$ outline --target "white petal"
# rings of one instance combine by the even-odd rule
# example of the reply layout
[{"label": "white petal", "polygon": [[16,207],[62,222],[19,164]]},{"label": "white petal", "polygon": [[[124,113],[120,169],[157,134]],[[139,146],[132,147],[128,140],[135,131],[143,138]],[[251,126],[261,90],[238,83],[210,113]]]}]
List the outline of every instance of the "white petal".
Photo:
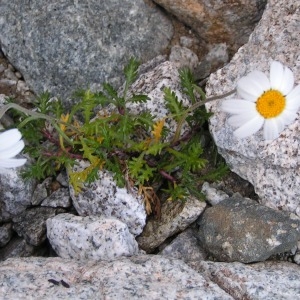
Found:
[{"label": "white petal", "polygon": [[242,113],[247,112],[250,110],[255,110],[255,103],[244,100],[232,99],[228,100],[225,100],[222,102],[221,109],[226,112],[229,113],[234,114],[238,114]]},{"label": "white petal", "polygon": [[297,115],[296,111],[290,111],[286,109],[285,109],[280,116],[282,119],[285,125],[289,125],[289,124],[293,123],[297,116]]},{"label": "white petal", "polygon": [[270,78],[271,88],[273,89],[280,90],[281,85],[283,80],[284,69],[282,64],[280,62],[274,61],[271,63],[270,72]]},{"label": "white petal", "polygon": [[250,120],[254,118],[259,114],[255,111],[251,112],[245,112],[245,113],[232,116],[228,119],[228,123],[233,127],[239,127],[250,121]]},{"label": "white petal", "polygon": [[0,134],[0,151],[5,149],[9,148],[19,141],[22,137],[22,136],[18,129],[10,129]]},{"label": "white petal", "polygon": [[251,89],[255,89],[258,96],[262,94],[264,92],[270,89],[270,82],[268,78],[263,72],[255,70],[256,71],[252,71],[246,78],[249,80]]},{"label": "white petal", "polygon": [[21,152],[25,145],[24,144],[23,140],[20,140],[9,148],[5,149],[1,151],[0,152],[0,159],[4,159],[11,158],[15,156]]},{"label": "white petal", "polygon": [[268,119],[265,121],[264,128],[264,139],[267,140],[273,140],[279,137],[280,133],[284,130],[284,122],[282,118],[278,118],[278,117],[276,118]]},{"label": "white petal", "polygon": [[261,94],[262,93],[259,93],[257,88],[253,88],[253,84],[248,80],[247,76],[240,79],[237,84],[237,93],[244,99],[253,102],[255,102],[257,99]]},{"label": "white petal", "polygon": [[251,135],[256,133],[262,126],[264,122],[265,119],[262,117],[258,115],[256,117],[252,119],[236,130],[234,131],[234,135],[239,138],[244,138]]},{"label": "white petal", "polygon": [[25,164],[27,160],[25,159],[3,159],[5,160],[0,159],[0,168],[13,168],[21,166]]},{"label": "white petal", "polygon": [[291,105],[297,109],[297,111],[300,106],[300,85],[298,85],[286,96],[287,104],[288,106],[291,102]]},{"label": "white petal", "polygon": [[283,116],[281,115],[275,118],[274,119],[275,124],[276,122],[277,129],[279,134],[283,131],[285,126],[285,122]]},{"label": "white petal", "polygon": [[283,79],[281,85],[279,89],[279,90],[283,95],[287,95],[293,88],[294,84],[294,76],[292,71],[287,67],[284,68]]}]

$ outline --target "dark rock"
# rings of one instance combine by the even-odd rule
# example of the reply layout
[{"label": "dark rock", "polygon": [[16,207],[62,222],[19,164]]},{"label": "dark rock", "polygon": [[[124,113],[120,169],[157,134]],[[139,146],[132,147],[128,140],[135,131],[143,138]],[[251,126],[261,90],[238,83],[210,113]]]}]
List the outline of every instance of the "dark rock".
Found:
[{"label": "dark rock", "polygon": [[195,229],[191,228],[188,228],[177,236],[170,244],[166,245],[161,245],[159,254],[160,254],[169,258],[173,258],[180,259],[187,263],[187,264],[191,261],[200,261],[206,259],[207,255],[203,249],[201,249],[199,242],[196,237]]},{"label": "dark rock", "polygon": [[28,257],[37,254],[37,248],[32,245],[28,244],[23,238],[19,237],[15,237],[11,239],[11,240],[5,247],[1,248],[0,249],[0,261],[5,260],[9,258],[16,257]]},{"label": "dark rock", "polygon": [[157,6],[147,4],[142,0],[123,0],[120,6],[120,1],[78,1],[66,0],[62,2],[40,0],[23,2],[21,6],[18,1],[0,1],[0,39],[2,50],[9,60],[23,75],[28,85],[37,93],[48,90],[57,96],[67,97],[80,87],[85,88],[92,84],[97,85],[109,80],[112,84],[120,85],[122,77],[122,69],[132,55],[145,62],[166,50],[173,33],[172,23]]},{"label": "dark rock", "polygon": [[12,223],[7,223],[0,226],[0,247],[2,247],[6,245],[10,240],[13,234],[12,225]]},{"label": "dark rock", "polygon": [[59,189],[53,192],[50,196],[43,200],[43,201],[41,204],[41,206],[53,207],[62,207],[67,208],[71,206],[71,202],[70,193],[68,188],[59,188]]},{"label": "dark rock", "polygon": [[259,205],[257,202],[240,197],[238,198],[231,198],[224,200],[220,203],[206,210],[198,221],[199,227],[198,237],[205,249],[214,256],[217,260],[230,262],[233,261],[238,261],[246,263],[266,260],[272,255],[290,250],[297,245],[297,242],[300,238],[300,223],[299,218],[287,212],[277,211],[264,206]]},{"label": "dark rock", "polygon": [[20,236],[24,237],[27,243],[32,245],[37,246],[43,243],[46,239],[46,220],[51,217],[53,217],[59,213],[65,212],[65,210],[61,208],[39,207],[28,209],[19,215],[13,218],[13,228],[18,234]]}]

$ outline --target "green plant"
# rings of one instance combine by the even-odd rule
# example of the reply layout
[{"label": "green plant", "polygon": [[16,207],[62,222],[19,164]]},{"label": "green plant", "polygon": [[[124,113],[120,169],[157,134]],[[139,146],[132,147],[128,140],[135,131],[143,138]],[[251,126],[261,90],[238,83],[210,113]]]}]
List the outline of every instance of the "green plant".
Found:
[{"label": "green plant", "polygon": [[[140,194],[144,196],[146,203],[147,211],[151,213],[151,205],[159,199],[158,195],[166,194],[168,199],[183,199],[190,194],[201,196],[198,187],[201,177],[199,172],[207,165],[207,159],[203,158],[203,149],[200,142],[201,135],[207,133],[203,126],[210,115],[202,106],[206,101],[204,92],[196,85],[191,72],[187,69],[180,70],[179,74],[184,94],[190,99],[192,106],[187,108],[169,88],[164,89],[166,105],[171,113],[158,121],[149,111],[137,115],[130,113],[128,106],[132,103],[142,103],[148,101],[147,95],[129,95],[128,90],[131,84],[136,80],[138,72],[138,62],[132,58],[124,69],[125,81],[124,89],[121,96],[109,83],[103,84],[103,91],[94,93],[89,90],[81,90],[75,93],[77,104],[73,106],[70,112],[64,112],[61,101],[52,99],[49,93],[45,93],[36,99],[34,105],[36,110],[32,111],[21,107],[13,103],[8,104],[0,111],[0,115],[10,108],[17,108],[18,126],[27,142],[25,151],[34,159],[34,163],[22,174],[27,178],[35,177],[39,180],[54,175],[63,168],[67,168],[70,182],[78,194],[82,190],[83,184],[92,182],[98,178],[98,170],[103,168],[112,172],[119,187],[137,187]],[[174,136],[171,140],[166,139],[167,130],[165,124],[167,119],[174,119],[178,127]],[[79,158],[89,161],[89,166],[81,171],[75,172],[72,168]],[[187,127],[185,133],[181,134],[182,127],[186,120]],[[214,178],[218,177],[218,170],[213,170]],[[223,165],[219,173],[224,171]]]}]

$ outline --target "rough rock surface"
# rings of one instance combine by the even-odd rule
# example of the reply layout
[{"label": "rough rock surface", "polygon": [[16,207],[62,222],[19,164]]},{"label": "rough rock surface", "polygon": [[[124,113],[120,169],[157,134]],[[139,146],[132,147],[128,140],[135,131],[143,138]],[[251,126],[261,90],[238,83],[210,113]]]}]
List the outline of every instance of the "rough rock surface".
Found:
[{"label": "rough rock surface", "polygon": [[32,245],[37,246],[43,243],[46,239],[46,220],[51,217],[54,217],[56,214],[64,212],[64,209],[59,208],[43,207],[33,207],[35,208],[28,209],[17,216],[13,218],[13,228],[18,235],[23,237],[26,241],[28,243]]},{"label": "rough rock surface", "polygon": [[149,219],[141,235],[137,239],[140,247],[144,250],[151,253],[151,252],[168,238],[184,230],[196,220],[206,207],[206,203],[199,200],[193,197],[188,197],[185,202],[176,201],[172,202],[166,202],[162,205],[161,210],[161,219]]},{"label": "rough rock surface", "polygon": [[28,87],[19,71],[18,71],[8,62],[0,48],[0,91],[1,95],[0,97],[1,101],[1,96],[4,95],[15,98],[19,102],[29,102],[32,98],[33,94]]},{"label": "rough rock surface", "polygon": [[42,201],[41,206],[54,207],[62,207],[66,208],[71,206],[70,193],[68,188],[60,188],[55,191],[48,197],[46,198]]},{"label": "rough rock surface", "polygon": [[161,10],[154,5],[150,5],[142,0],[124,0],[120,6],[119,1],[103,1],[91,0],[87,2],[66,0],[62,2],[38,0],[25,2],[20,6],[18,1],[5,1],[0,3],[0,38],[2,50],[14,66],[23,74],[27,84],[37,93],[48,90],[58,96],[67,97],[77,89],[93,83],[101,83],[108,80],[115,84],[120,84],[122,69],[131,56],[147,61],[165,50],[173,34],[173,28],[171,22]]},{"label": "rough rock surface", "polygon": [[26,240],[22,238],[15,236],[9,241],[9,243],[5,246],[0,248],[0,261],[5,260],[9,258],[16,257],[42,256],[45,255],[45,252],[48,256],[49,252],[47,248],[48,247],[42,246],[36,247],[26,242]]},{"label": "rough rock surface", "polygon": [[[149,100],[144,103],[130,103],[128,110],[134,114],[139,114],[142,112],[149,111],[155,118],[156,121],[164,118],[170,114],[170,112],[166,105],[166,102],[164,98],[164,88],[167,87],[174,91],[179,101],[181,101],[184,106],[190,106],[190,101],[187,96],[184,95],[180,82],[179,71],[178,73],[179,68],[184,66],[185,62],[177,63],[174,61],[166,61],[164,57],[159,56],[141,67],[140,74],[136,81],[130,86],[128,98],[132,94],[143,94],[148,96]],[[177,125],[173,119],[167,118],[165,125],[169,132],[167,136],[167,139],[174,136]],[[183,125],[182,133],[186,129]]]},{"label": "rough rock surface", "polygon": [[12,225],[11,223],[5,223],[0,226],[0,247],[4,247],[10,240],[13,234]]},{"label": "rough rock surface", "polygon": [[226,291],[235,299],[277,300],[293,300],[300,299],[300,267],[294,264],[286,262],[278,262],[270,261],[253,264],[231,263],[227,263],[203,261],[198,264],[195,264],[195,269],[204,274],[223,289]]},{"label": "rough rock surface", "polygon": [[197,234],[193,228],[190,227],[184,231],[177,236],[171,243],[167,243],[167,245],[162,244],[159,248],[160,250],[159,254],[165,256],[169,258],[173,258],[180,259],[187,263],[187,264],[191,261],[201,261],[206,259],[207,253],[202,249],[200,244],[196,236]]},{"label": "rough rock surface", "polygon": [[[283,131],[279,138],[271,142],[263,140],[261,130],[256,134],[245,139],[238,139],[233,136],[233,130],[226,121],[228,115],[220,111],[221,100],[206,105],[214,114],[210,121],[210,129],[221,154],[226,160],[232,170],[240,176],[253,184],[262,204],[273,208],[277,208],[294,212],[300,216],[300,207],[299,203],[300,191],[299,187],[300,183],[299,167],[300,123],[299,112],[297,119]],[[260,22],[251,36],[248,43],[237,52],[230,63],[222,69],[211,75],[207,85],[207,95],[221,95],[235,88],[238,79],[255,69],[268,73],[271,60],[277,60],[291,68],[294,73],[296,83],[300,84],[300,59],[299,55],[300,47],[299,21],[300,15],[300,7],[292,0],[270,0]],[[233,94],[232,98],[237,97]]]},{"label": "rough rock surface", "polygon": [[218,189],[214,187],[207,182],[204,182],[202,186],[201,192],[205,195],[206,199],[211,205],[215,205],[228,198],[229,197],[225,192]]},{"label": "rough rock surface", "polygon": [[[113,178],[113,175],[107,171],[98,171],[99,178],[89,185],[85,184],[81,192],[76,194],[72,186],[70,184],[70,191],[73,202],[73,204],[79,215],[84,216],[96,215],[97,216],[115,217],[127,225],[130,232],[136,235],[140,234],[142,231],[146,222],[146,213],[142,199],[138,195],[137,191],[128,192],[126,188],[119,188]],[[88,166],[87,162],[81,161],[79,165],[74,167],[75,172]]]},{"label": "rough rock surface", "polygon": [[6,221],[26,210],[24,209],[31,204],[31,199],[35,184],[33,180],[28,181],[24,181],[19,172],[19,170],[9,169],[7,173],[3,174],[0,174],[0,222]]},{"label": "rough rock surface", "polygon": [[211,281],[206,279],[181,261],[169,259],[159,256],[138,256],[130,258],[126,258],[111,262],[80,262],[58,258],[35,258],[9,259],[0,265],[0,295],[6,299],[104,299],[160,299],[171,300],[180,299],[184,300],[193,299],[198,299],[201,294],[201,299],[212,300],[228,300],[233,298]]},{"label": "rough rock surface", "polygon": [[236,261],[247,263],[266,260],[272,255],[290,250],[297,245],[297,242],[300,238],[300,219],[293,214],[286,212],[280,212],[261,205],[252,200],[239,197],[235,197],[226,199],[213,207],[207,209],[200,217],[198,221],[199,228],[198,237],[201,243],[202,247],[210,253],[219,261],[225,261],[229,262]]},{"label": "rough rock surface", "polygon": [[85,260],[89,259],[94,260],[108,260],[115,259],[121,256],[131,256],[139,253],[138,245],[133,236],[129,231],[127,225],[114,218],[107,218],[91,216],[87,217],[81,217],[70,214],[61,214],[47,220],[47,235],[52,247],[59,256],[63,258],[74,258],[80,260]]},{"label": "rough rock surface", "polygon": [[251,1],[239,0],[229,1],[207,0],[188,0],[184,1],[178,0],[153,0],[157,3],[163,6],[168,11],[175,15],[180,20],[192,28],[199,36],[201,38],[207,41],[211,44],[220,43],[227,43],[233,51],[238,49],[242,45],[247,42],[248,38],[257,22],[260,18],[266,3],[266,0]]}]

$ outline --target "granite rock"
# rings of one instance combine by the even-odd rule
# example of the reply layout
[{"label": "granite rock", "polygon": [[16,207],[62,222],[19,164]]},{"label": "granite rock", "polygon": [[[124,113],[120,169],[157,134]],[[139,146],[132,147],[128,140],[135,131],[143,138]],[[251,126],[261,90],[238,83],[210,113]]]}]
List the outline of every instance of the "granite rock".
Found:
[{"label": "granite rock", "polygon": [[0,264],[0,293],[4,299],[76,299],[130,299],[134,300],[143,299],[153,299],[171,300],[180,299],[184,300],[193,299],[198,299],[201,294],[201,299],[212,300],[230,300],[234,299],[210,280],[206,280],[203,276],[187,266],[182,261],[169,259],[159,256],[136,256],[138,257],[124,258],[111,262],[101,261],[96,263],[92,261],[79,262],[75,260],[58,258],[38,258],[8,259]]},{"label": "granite rock", "polygon": [[171,52],[169,56],[169,61],[176,63],[181,68],[188,68],[192,70],[193,71],[195,70],[199,62],[199,60],[197,56],[193,51],[186,47],[183,47],[176,45],[171,48]]},{"label": "granite rock", "polygon": [[198,80],[207,78],[212,72],[214,72],[224,66],[229,60],[229,53],[227,44],[223,43],[218,43],[220,44],[216,44],[209,47],[210,48],[207,54],[201,60],[197,66],[194,71],[195,77]]},{"label": "granite rock", "polygon": [[166,245],[164,244],[160,245],[159,250],[160,248],[159,254],[169,258],[173,258],[180,259],[189,264],[190,261],[201,261],[206,259],[207,253],[202,249],[200,244],[196,236],[197,234],[193,228],[189,227],[184,231],[177,236],[172,242]]},{"label": "granite rock", "polygon": [[131,256],[139,253],[138,245],[133,236],[129,231],[127,225],[114,218],[106,218],[93,216],[85,217],[75,216],[71,214],[61,214],[47,220],[47,235],[52,247],[59,256],[63,258],[74,258],[80,260],[108,260],[115,259],[121,256]]},{"label": "granite rock", "polygon": [[220,190],[207,182],[204,182],[202,186],[201,192],[205,195],[206,201],[212,205],[215,205],[229,197],[224,191]]},{"label": "granite rock", "polygon": [[[72,186],[70,184],[70,192],[73,203],[74,206],[80,216],[88,216],[92,215],[97,216],[115,217],[127,225],[129,230],[132,234],[137,235],[141,233],[146,222],[146,214],[143,202],[136,190],[132,190],[130,194],[126,188],[119,188],[113,178],[112,172],[104,171],[98,171],[98,176],[99,178],[90,184],[85,184],[81,192],[76,194]],[[81,160],[79,165],[74,167],[75,172],[83,169],[88,166],[88,163]]]},{"label": "granite rock", "polygon": [[288,300],[300,299],[300,269],[298,265],[287,262],[271,261],[249,264],[243,264],[238,262],[232,263],[202,261],[195,264],[195,268],[208,279],[210,279],[217,284],[224,290],[228,292],[234,299],[245,299],[268,300],[273,300],[277,299]]},{"label": "granite rock", "polygon": [[[128,98],[133,94],[143,94],[148,96],[149,100],[144,103],[130,103],[127,108],[133,114],[139,114],[146,111],[150,112],[155,118],[155,120],[161,120],[170,114],[170,112],[166,105],[166,102],[164,98],[164,88],[170,88],[171,91],[174,91],[179,101],[181,101],[184,106],[188,107],[191,103],[190,99],[184,94],[181,86],[179,74],[179,68],[184,65],[180,65],[185,62],[166,61],[163,57],[159,56],[153,60],[141,66],[140,70],[140,74],[136,81],[131,85],[128,91]],[[177,127],[177,123],[169,117],[166,121],[165,125],[169,132],[166,139],[173,137]],[[183,126],[181,133],[183,133],[187,128]],[[122,88],[118,91],[121,92]]]},{"label": "granite rock", "polygon": [[[299,172],[300,118],[299,113],[294,123],[287,127],[275,141],[263,141],[261,130],[256,134],[244,139],[238,139],[233,136],[233,129],[226,121],[229,116],[220,110],[221,100],[207,104],[207,108],[214,113],[210,120],[210,129],[219,151],[233,171],[243,178],[252,183],[261,203],[267,206],[293,212],[300,216],[300,209],[299,200],[300,192],[299,188],[300,182]],[[295,79],[295,83],[300,84],[300,61],[299,57],[300,45],[299,24],[300,8],[293,0],[270,0],[260,22],[255,29],[246,45],[239,49],[230,63],[220,70],[210,76],[206,89],[208,96],[221,95],[234,89],[238,80],[253,70],[258,70],[268,73],[271,61],[277,60],[292,69]],[[237,97],[233,94],[232,98]]]},{"label": "granite rock", "polygon": [[12,223],[5,223],[0,226],[0,247],[4,247],[10,240],[13,234],[12,225]]},{"label": "granite rock", "polygon": [[8,169],[6,173],[0,175],[0,187],[1,185],[0,194],[0,222],[8,221],[13,217],[25,211],[27,206],[31,205],[31,197],[36,183],[32,180],[24,181],[19,172],[20,168],[18,170],[14,169]]},{"label": "granite rock", "polygon": [[71,202],[69,189],[67,188],[59,188],[46,198],[42,201],[41,206],[54,207],[60,207],[67,208],[71,206]]},{"label": "granite rock", "polygon": [[149,253],[153,251],[168,238],[183,231],[197,219],[204,210],[206,206],[206,202],[201,202],[200,200],[190,196],[185,199],[187,200],[183,202],[179,201],[168,201],[164,203],[161,208],[161,218],[157,219],[153,218],[148,220],[143,232],[137,239],[139,246],[144,250]]},{"label": "granite rock", "polygon": [[40,247],[36,247],[28,243],[27,243],[25,239],[20,237],[14,236],[9,242],[8,244],[3,247],[0,248],[0,261],[6,260],[6,259],[14,257],[28,257],[32,256],[41,255],[41,251],[44,251],[44,249]]},{"label": "granite rock", "polygon": [[52,181],[52,179],[53,178],[49,177],[42,182],[37,184],[33,192],[31,200],[31,204],[34,205],[39,205],[42,201],[48,197],[49,192]]},{"label": "granite rock", "polygon": [[121,82],[122,69],[132,55],[146,62],[166,49],[173,34],[172,23],[156,5],[150,5],[142,0],[129,1],[129,0],[122,1],[122,5],[117,1],[100,1],[92,0],[86,2],[66,0],[62,2],[39,0],[25,2],[20,6],[18,1],[0,2],[0,40],[3,53],[8,57],[10,61],[23,75],[27,84],[37,93],[47,90],[54,94],[63,98],[69,97],[77,88],[84,88],[93,83],[99,84],[108,81],[118,86]]},{"label": "granite rock", "polygon": [[14,231],[16,231],[18,235],[23,237],[26,241],[28,243],[32,245],[37,246],[41,245],[46,239],[46,220],[51,217],[53,217],[57,214],[65,212],[65,210],[61,208],[41,207],[33,207],[21,213],[13,218],[13,227]]},{"label": "granite rock", "polygon": [[267,0],[249,1],[239,0],[229,1],[207,0],[188,0],[184,1],[176,0],[153,0],[157,3],[162,6],[168,11],[176,16],[181,21],[193,29],[198,35],[202,39],[211,44],[224,43],[228,44],[232,52],[236,51],[240,46],[247,42],[248,38],[252,31],[255,25],[259,20],[261,16]]},{"label": "granite rock", "polygon": [[261,205],[252,200],[240,197],[233,197],[224,200],[218,204],[208,209],[202,214],[197,222],[199,226],[198,237],[204,249],[208,251],[216,260],[229,262],[236,261],[247,263],[266,260],[272,255],[290,250],[297,245],[297,241],[300,240],[300,219],[293,214],[286,212],[280,212]]}]

